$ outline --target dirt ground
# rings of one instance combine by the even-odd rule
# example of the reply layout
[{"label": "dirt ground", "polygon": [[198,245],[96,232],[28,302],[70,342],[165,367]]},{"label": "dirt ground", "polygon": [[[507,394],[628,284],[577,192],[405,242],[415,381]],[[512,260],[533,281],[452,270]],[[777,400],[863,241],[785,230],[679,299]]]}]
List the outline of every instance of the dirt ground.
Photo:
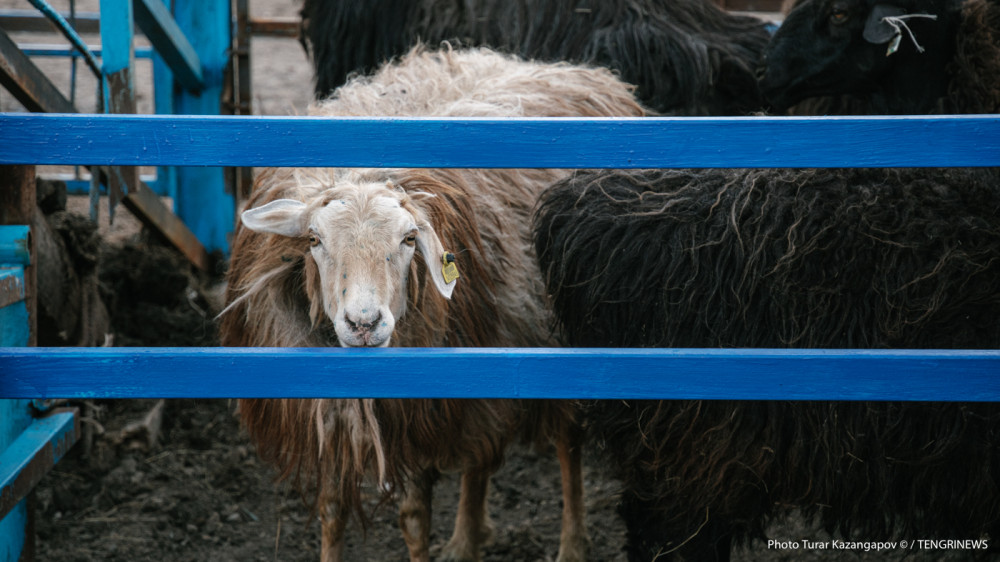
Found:
[{"label": "dirt ground", "polygon": [[[232,415],[233,405],[230,401],[179,400],[166,402],[161,440],[149,449],[143,439],[114,446],[113,439],[100,439],[86,459],[79,448],[52,473],[38,491],[38,552],[40,560],[304,560],[319,560],[319,527],[294,491],[272,484],[272,471],[260,463]],[[486,561],[553,560],[557,549],[560,513],[558,467],[553,456],[518,450],[493,480],[490,499],[497,530],[494,544],[485,552]],[[396,525],[396,511],[388,506],[380,510],[366,536],[354,526],[347,543],[347,560],[406,560],[406,549]],[[588,476],[586,483],[590,497],[588,514],[592,523],[595,560],[623,560],[619,553],[624,530],[614,517],[614,496],[607,482]],[[438,549],[448,539],[457,493],[457,478],[448,474],[436,488],[433,542]],[[154,401],[118,401],[102,403],[106,435],[113,435],[131,417],[141,417]]]},{"label": "dirt ground", "polygon": [[[36,491],[37,560],[47,561],[135,561],[250,560],[319,560],[319,527],[296,493],[274,480],[274,471],[262,464],[234,416],[235,400],[168,400],[160,406],[153,400],[75,402],[84,411],[84,425],[94,437],[76,446],[43,481]],[[101,283],[105,297],[111,302],[116,345],[217,345],[213,317],[218,311],[218,279],[191,275],[174,254],[136,235],[136,225],[126,219],[101,227],[110,245],[105,250]],[[558,466],[551,451],[515,449],[492,481],[489,503],[496,527],[495,542],[483,552],[486,561],[552,561],[557,553],[561,504]],[[302,113],[311,96],[310,69],[298,42],[288,39],[254,38],[252,50],[255,114],[283,115]],[[624,528],[615,511],[618,485],[590,461],[585,470],[587,513],[592,542],[591,559],[598,561],[623,561]],[[398,530],[394,506],[384,506],[365,533],[354,525],[348,537],[347,560],[405,560],[405,546]],[[457,496],[457,477],[447,474],[436,488],[432,543],[437,551],[449,537]],[[733,554],[736,561],[845,560],[845,554],[802,549],[778,550],[759,544]],[[794,519],[771,528],[768,535],[779,540],[828,540],[824,534]],[[296,16],[298,0],[252,1],[256,17]],[[136,80],[140,112],[152,112],[148,64],[140,61]],[[39,63],[68,93],[68,63],[63,59],[43,59]],[[134,425],[159,407],[162,424],[155,440]],[[93,84],[82,78],[76,102],[82,111],[93,110]],[[849,560],[899,559],[903,553],[846,555]],[[0,90],[0,111],[23,111],[10,95]],[[62,42],[56,37],[18,34],[18,42]],[[18,0],[0,0],[0,8],[26,8],[30,5]],[[96,11],[98,0],[79,0],[77,10]],[[939,553],[909,559],[941,560]],[[68,6],[68,0],[53,3],[58,9]]]}]

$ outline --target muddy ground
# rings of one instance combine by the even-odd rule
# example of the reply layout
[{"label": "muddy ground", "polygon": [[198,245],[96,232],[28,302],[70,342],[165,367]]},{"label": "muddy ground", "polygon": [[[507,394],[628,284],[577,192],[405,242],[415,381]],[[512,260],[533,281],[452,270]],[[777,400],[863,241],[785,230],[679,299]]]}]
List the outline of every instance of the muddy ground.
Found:
[{"label": "muddy ground", "polygon": [[[117,446],[112,439],[100,439],[86,459],[79,448],[49,476],[38,492],[38,551],[40,560],[319,560],[319,527],[296,493],[272,483],[272,472],[260,463],[232,415],[233,403],[226,401],[168,400],[159,444],[148,449],[143,436]],[[486,550],[486,561],[547,560],[556,557],[560,514],[558,467],[552,455],[538,455],[528,450],[515,453],[493,481],[490,500],[497,528],[495,543]],[[607,481],[588,476],[589,515],[593,523],[595,560],[623,560],[619,553],[624,528],[614,518],[614,497]],[[381,509],[366,535],[355,528],[347,542],[347,560],[406,560],[406,549],[395,523],[395,509]],[[447,540],[457,496],[457,478],[447,475],[436,489],[433,543],[438,549]],[[126,421],[143,416],[153,401],[115,401],[101,404],[107,435],[114,435]]]},{"label": "muddy ground", "polygon": [[[293,490],[274,482],[274,471],[262,464],[234,416],[234,400],[169,400],[160,405],[161,424],[155,440],[138,423],[158,407],[153,400],[77,402],[91,437],[77,445],[36,490],[37,560],[68,561],[319,560],[319,526]],[[218,309],[219,276],[194,275],[175,254],[138,233],[135,223],[123,217],[110,227],[104,210],[101,229],[106,241],[102,254],[101,290],[111,312],[114,345],[189,346],[218,345],[213,318]],[[544,561],[554,559],[557,551],[560,511],[559,470],[552,452],[515,449],[493,480],[489,500],[496,527],[495,542],[483,552],[486,561]],[[255,114],[300,114],[311,96],[310,69],[298,43],[290,39],[256,38],[252,49]],[[592,537],[592,560],[623,561],[624,528],[615,511],[618,485],[590,461],[585,471],[588,519]],[[354,526],[348,537],[347,560],[405,561],[405,546],[397,528],[394,506],[384,506],[366,533]],[[860,555],[802,550],[776,550],[762,544],[735,553],[735,560],[877,560],[900,557],[901,553]],[[449,537],[457,496],[457,477],[447,474],[437,487],[432,542],[438,550]],[[826,536],[795,518],[771,528],[768,535],[779,540],[826,540]],[[297,0],[251,1],[254,16],[295,16]],[[151,112],[148,63],[140,61],[136,80],[140,112]],[[47,59],[38,61],[69,97],[66,60]],[[82,69],[76,104],[84,111],[93,111],[93,86]],[[0,111],[23,111],[10,95],[0,91]],[[17,41],[60,43],[60,38],[19,35]],[[98,0],[78,0],[77,10],[96,11]],[[0,0],[0,8],[26,8],[28,4],[19,0]],[[940,560],[939,553],[911,559]],[[71,200],[70,209],[83,209],[86,205]],[[69,0],[52,3],[64,8]]]},{"label": "muddy ground", "polygon": [[[234,417],[233,400],[172,400],[164,402],[162,430],[155,444],[149,445],[147,433],[122,430],[145,416],[157,403],[151,400],[101,401],[90,411],[102,430],[88,453],[78,444],[37,489],[37,560],[66,561],[286,561],[319,561],[319,526],[297,494],[286,485],[273,483],[274,471],[261,463]],[[517,448],[492,480],[489,502],[496,527],[495,542],[484,550],[485,562],[553,561],[558,547],[560,509],[559,470],[554,455]],[[591,461],[585,470],[587,515],[592,542],[591,560],[624,562],[624,527],[616,513],[618,483],[608,478]],[[396,509],[391,505],[380,508],[366,533],[353,526],[347,541],[346,560],[406,561],[406,549],[396,525]],[[734,560],[771,562],[859,560],[966,560],[960,553],[922,553],[906,558],[905,551],[865,554],[798,549],[778,550],[761,543],[734,553]],[[457,476],[446,474],[436,488],[432,540],[432,555],[448,540],[457,499]],[[828,536],[797,518],[771,526],[768,536],[778,540],[829,540]]]}]

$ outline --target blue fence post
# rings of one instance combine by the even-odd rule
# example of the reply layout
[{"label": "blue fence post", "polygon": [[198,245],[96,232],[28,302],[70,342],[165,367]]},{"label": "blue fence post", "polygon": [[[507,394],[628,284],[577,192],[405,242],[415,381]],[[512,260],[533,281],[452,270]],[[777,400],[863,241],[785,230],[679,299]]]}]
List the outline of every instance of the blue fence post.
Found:
[{"label": "blue fence post", "polygon": [[[35,209],[34,166],[2,166],[0,170],[0,226],[0,253],[0,344],[21,347],[35,344],[35,336],[32,324],[34,315],[34,273],[31,261],[30,221]],[[0,561],[16,561],[33,550],[33,538],[26,535],[29,517],[28,500],[21,500],[0,521]],[[29,399],[0,400],[0,454],[6,451],[32,422]],[[0,500],[9,494],[4,488],[0,493]]]},{"label": "blue fence post", "polygon": [[[134,59],[133,32],[134,28],[132,4],[132,0],[101,0],[102,82],[103,98],[102,105],[106,113],[136,113],[133,75]],[[138,168],[129,166],[113,166],[108,169],[109,214],[112,221],[117,205],[127,196],[137,192],[139,183]],[[96,212],[92,210],[92,215],[96,217]]]},{"label": "blue fence post", "polygon": [[[202,63],[204,88],[198,96],[182,88],[174,88],[174,111],[179,114],[218,115],[221,109],[221,99],[231,43],[231,21],[230,0],[173,0],[174,19],[190,41]],[[233,194],[226,192],[224,168],[219,167],[177,168],[177,192],[175,202],[175,211],[209,251],[220,250],[228,254],[229,238],[233,230],[235,207]]]},{"label": "blue fence post", "polygon": [[[22,500],[17,506],[0,521],[0,561],[7,562],[13,562],[19,560],[25,550],[26,544],[30,548],[29,539],[26,535],[26,531],[28,519],[28,501]],[[29,405],[30,400],[0,400],[0,452],[6,451],[20,434],[29,427],[31,420]]]},{"label": "blue fence post", "polygon": [[[169,66],[161,55],[154,50],[152,56],[154,103],[155,113],[165,115],[174,114],[174,76]],[[154,191],[160,195],[166,195],[176,201],[177,197],[177,168],[172,166],[159,166],[156,170],[156,187]],[[167,9],[171,10],[172,0],[164,0]]]},{"label": "blue fence post", "polygon": [[[29,339],[29,317],[24,297],[24,265],[10,263],[5,257],[0,264],[0,345],[27,346]],[[15,561],[19,559],[27,544],[26,530],[28,519],[28,501],[21,500],[0,522],[0,561]],[[29,405],[31,400],[23,399],[0,400],[0,453],[6,451],[30,424],[32,420]],[[11,238],[4,233],[13,233],[20,227],[0,226],[0,238]]]}]

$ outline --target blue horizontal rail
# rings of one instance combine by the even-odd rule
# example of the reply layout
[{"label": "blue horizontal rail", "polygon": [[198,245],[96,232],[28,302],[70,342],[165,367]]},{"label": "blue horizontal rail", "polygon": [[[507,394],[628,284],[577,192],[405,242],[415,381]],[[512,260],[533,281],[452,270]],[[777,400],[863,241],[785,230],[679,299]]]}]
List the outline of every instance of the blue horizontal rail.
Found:
[{"label": "blue horizontal rail", "polygon": [[336,397],[535,398],[841,400],[956,401],[1000,401],[1000,351],[897,351],[720,349],[491,349],[408,348],[404,349],[170,348],[0,348],[0,398],[107,398]]},{"label": "blue horizontal rail", "polygon": [[[79,57],[83,56],[75,48],[62,45],[52,44],[18,44],[18,48],[25,54],[29,56],[50,57]],[[135,57],[139,59],[151,59],[154,51],[151,47],[135,47]],[[100,58],[102,55],[102,47],[98,45],[96,46],[89,46],[88,49],[94,56]]]},{"label": "blue horizontal rail", "polygon": [[[144,183],[152,192],[160,196],[170,196],[169,185],[165,182],[159,180],[157,175],[148,174],[140,175],[140,181]],[[66,190],[68,195],[85,195],[89,194],[90,188],[90,179],[65,179]],[[99,184],[98,189],[101,194],[106,194],[107,189],[105,185]]]},{"label": "blue horizontal rail", "polygon": [[88,50],[87,45],[70,23],[61,14],[55,10],[44,0],[27,0],[34,6],[52,22],[56,27],[70,42],[79,52],[96,76],[101,76],[100,66],[97,62],[93,54]]},{"label": "blue horizontal rail", "polygon": [[[44,22],[45,16],[41,15],[37,9],[25,9],[9,8],[0,10],[0,23],[13,22],[11,31],[51,31],[51,26],[39,24],[35,25],[26,25],[30,23]],[[57,12],[60,17],[66,20],[72,19],[77,28],[84,28],[80,33],[91,33],[99,31],[100,13],[91,11],[71,13],[67,10],[61,10]]]},{"label": "blue horizontal rail", "polygon": [[865,117],[637,118],[541,118],[511,119],[254,117],[127,115],[0,114],[0,164],[174,165],[183,166],[315,166],[376,167],[597,168],[960,167],[1000,166],[1000,116]]}]

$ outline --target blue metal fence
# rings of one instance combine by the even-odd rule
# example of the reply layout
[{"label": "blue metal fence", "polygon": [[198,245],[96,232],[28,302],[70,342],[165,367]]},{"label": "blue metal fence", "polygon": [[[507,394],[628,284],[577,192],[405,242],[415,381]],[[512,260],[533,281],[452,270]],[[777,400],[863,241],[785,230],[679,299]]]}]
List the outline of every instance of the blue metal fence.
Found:
[{"label": "blue metal fence", "polygon": [[[46,0],[31,0],[70,42],[70,48],[21,50],[0,30],[2,78],[14,94],[30,111],[69,112],[77,110],[26,57],[60,54],[72,55],[71,100],[76,91],[76,59],[82,57],[98,79],[99,112],[135,113],[134,64],[137,52],[132,39],[138,26],[153,46],[137,54],[153,58],[155,112],[163,114],[218,114],[225,109],[220,98],[227,80],[226,69],[230,59],[232,17],[229,0],[101,0],[101,13],[70,15],[55,11]],[[99,191],[97,177],[108,185],[109,211],[113,214],[122,200],[139,219],[159,231],[199,268],[208,267],[207,249],[228,253],[228,237],[232,231],[235,202],[222,168],[159,168],[150,186],[140,180],[135,169],[125,167],[95,174],[90,182],[71,181],[68,187],[75,193],[90,192],[92,215],[96,217]],[[101,31],[100,61],[73,26],[85,22],[89,31]],[[176,216],[168,210],[153,193],[172,197]]]},{"label": "blue metal fence", "polygon": [[[17,560],[26,547],[25,527],[30,516],[26,496],[58,458],[75,442],[76,418],[72,413],[62,412],[44,419],[36,419],[30,398],[0,400],[0,560]],[[26,268],[32,265],[33,257],[30,252],[30,228],[26,225],[1,225],[0,230],[0,346],[21,348],[31,344],[30,314],[27,298]],[[0,367],[0,385],[6,387],[12,373]]]},{"label": "blue metal fence", "polygon": [[[134,23],[140,27],[155,48],[144,53],[154,59],[156,111],[218,114],[230,39],[231,16],[229,0],[101,0],[101,14],[92,14],[91,23],[99,23],[103,49],[94,54],[73,26],[78,20],[71,4],[70,22],[43,0],[29,0],[69,40],[71,48],[20,51],[1,30],[3,42],[3,82],[31,111],[76,111],[73,105],[28,60],[26,55],[72,55],[71,90],[75,95],[76,57],[82,57],[98,79],[101,107],[110,112],[133,112]],[[74,411],[39,412],[28,398],[12,399],[8,390],[16,372],[0,367],[0,562],[30,558],[33,545],[25,531],[29,520],[28,494],[79,436],[79,420]],[[161,168],[157,174],[158,191],[174,197],[183,219],[198,229],[194,235],[155,198],[145,193],[136,169],[114,168],[107,174],[112,206],[123,196],[131,196],[130,208],[152,223],[201,268],[207,265],[207,255],[196,236],[214,249],[226,250],[226,234],[232,230],[233,197],[226,192],[221,168],[198,170],[197,180],[186,183],[198,189],[179,190],[179,176],[173,168]],[[0,208],[0,216],[23,224],[0,226],[0,347],[29,346],[33,311],[27,303],[33,298],[30,278],[29,227],[34,201],[33,191],[19,193],[18,212],[13,215]],[[79,181],[76,186],[91,192],[92,214],[96,217],[97,171],[89,185]],[[0,170],[0,187],[7,183],[6,170]]]},{"label": "blue metal fence", "polygon": [[[93,164],[215,166],[536,167],[591,168],[680,167],[869,167],[1000,166],[1000,116],[777,118],[521,119],[363,119],[347,118],[0,114],[0,164]],[[76,350],[70,351],[0,349],[0,397],[311,396],[399,396],[735,398],[954,400],[1000,400],[1000,351],[930,352],[784,350],[767,352],[704,350],[697,356],[675,350],[645,351],[448,351],[449,374],[424,365],[418,350],[325,350],[319,354],[288,350]],[[352,373],[372,370],[427,374],[389,383],[382,377],[355,378]],[[304,361],[330,376],[295,381]],[[269,373],[285,371],[288,376],[272,377]]]},{"label": "blue metal fence", "polygon": [[[676,167],[867,167],[1000,166],[1000,116],[839,118],[537,119],[358,119],[0,114],[0,164],[179,165],[193,170],[224,166],[512,167],[615,168]],[[1000,350],[942,351],[779,350],[421,349],[52,349],[1,347],[0,352],[0,397],[22,401],[32,398],[243,397],[419,397],[736,399],[1000,401]],[[17,479],[18,473],[0,473],[0,478]]]},{"label": "blue metal fence", "polygon": [[[29,241],[29,227],[25,225],[0,225],[0,346],[29,346],[30,326],[25,287],[25,269],[30,263]],[[28,518],[27,506],[21,497],[14,502],[13,494],[7,494],[6,490],[9,486],[4,479],[0,502],[4,503],[4,498],[11,496],[11,505],[0,513],[0,560],[15,560],[22,550],[24,542],[24,528]],[[13,446],[32,422],[28,399],[0,400],[0,473],[8,463],[2,454]],[[7,369],[0,369],[0,379],[6,387]]]}]

